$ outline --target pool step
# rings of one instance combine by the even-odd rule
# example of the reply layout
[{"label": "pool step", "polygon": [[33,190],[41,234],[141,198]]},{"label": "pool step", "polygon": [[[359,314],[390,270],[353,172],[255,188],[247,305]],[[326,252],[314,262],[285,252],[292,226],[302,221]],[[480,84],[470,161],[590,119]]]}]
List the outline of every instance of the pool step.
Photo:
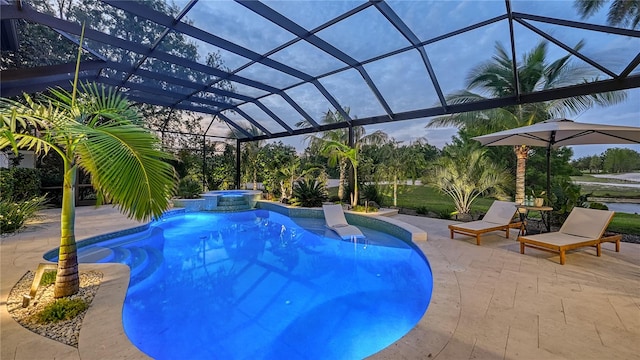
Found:
[{"label": "pool step", "polygon": [[134,274],[133,268],[131,278],[130,287],[137,285],[151,277],[156,274],[158,269],[162,266],[163,260],[163,255],[161,251],[153,247],[147,246],[138,249],[145,252],[147,260],[144,265],[138,266]]},{"label": "pool step", "polygon": [[131,277],[130,287],[145,280],[155,273],[161,266],[163,261],[163,255],[161,251],[153,247],[149,246],[139,247],[132,246],[125,248],[121,247],[113,249],[114,256],[112,262],[116,262],[128,265],[130,268],[130,279]]},{"label": "pool step", "polygon": [[131,270],[131,274],[130,276],[132,279],[137,276],[144,271],[145,267],[149,264],[149,257],[148,253],[145,249],[138,247],[132,247],[130,248],[132,255],[132,259],[129,265]]},{"label": "pool step", "polygon": [[114,258],[114,251],[108,248],[102,247],[92,247],[94,248],[83,249],[79,249],[77,254],[79,263],[101,263],[112,262]]}]

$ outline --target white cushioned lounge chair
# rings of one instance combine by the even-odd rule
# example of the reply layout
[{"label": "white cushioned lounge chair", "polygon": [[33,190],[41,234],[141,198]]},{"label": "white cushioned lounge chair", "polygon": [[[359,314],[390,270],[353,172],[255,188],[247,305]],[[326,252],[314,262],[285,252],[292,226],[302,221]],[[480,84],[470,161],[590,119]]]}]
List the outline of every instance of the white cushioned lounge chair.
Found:
[{"label": "white cushioned lounge chair", "polygon": [[521,228],[521,222],[511,223],[517,210],[515,202],[498,201],[494,201],[485,215],[482,220],[449,225],[451,239],[454,239],[454,233],[459,233],[464,235],[473,236],[476,238],[477,245],[481,245],[481,235],[489,232],[498,231],[505,231],[507,239],[509,236],[509,232],[510,228]]},{"label": "white cushioned lounge chair", "polygon": [[556,252],[560,254],[560,264],[564,265],[566,257],[565,251],[587,246],[592,246],[596,247],[597,256],[601,256],[601,243],[606,242],[616,242],[616,251],[619,251],[619,247],[621,235],[617,235],[605,237],[603,235],[614,215],[613,211],[600,210],[584,208],[574,207],[558,232],[543,233],[534,235],[521,236],[517,239],[520,243],[520,253],[525,254],[525,247],[535,248],[543,251]]},{"label": "white cushioned lounge chair", "polygon": [[360,238],[364,237],[364,236],[360,229],[355,226],[348,224],[346,220],[342,206],[338,204],[334,205],[323,205],[323,210],[327,227],[335,232],[339,236],[343,239]]}]

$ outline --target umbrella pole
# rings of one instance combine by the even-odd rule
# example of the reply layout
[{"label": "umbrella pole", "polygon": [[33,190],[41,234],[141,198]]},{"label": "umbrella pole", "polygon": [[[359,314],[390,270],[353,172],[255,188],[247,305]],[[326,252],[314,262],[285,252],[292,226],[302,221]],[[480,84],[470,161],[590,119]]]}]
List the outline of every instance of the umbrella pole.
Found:
[{"label": "umbrella pole", "polygon": [[[548,202],[547,206],[551,206],[550,201],[551,197],[550,186],[550,161],[551,149],[551,145],[550,143],[547,147],[546,154],[546,193],[548,201]],[[546,224],[547,232],[550,232],[550,228],[551,212],[549,212],[548,217]]]}]

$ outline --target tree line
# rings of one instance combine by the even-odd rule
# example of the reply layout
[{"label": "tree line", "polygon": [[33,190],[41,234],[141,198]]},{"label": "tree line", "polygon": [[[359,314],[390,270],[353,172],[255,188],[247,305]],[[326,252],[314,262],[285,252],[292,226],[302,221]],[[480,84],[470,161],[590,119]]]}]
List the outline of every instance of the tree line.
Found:
[{"label": "tree line", "polygon": [[634,150],[625,148],[612,148],[607,150],[599,155],[585,156],[572,161],[571,165],[582,172],[595,173],[620,173],[631,172],[640,170],[640,153]]}]

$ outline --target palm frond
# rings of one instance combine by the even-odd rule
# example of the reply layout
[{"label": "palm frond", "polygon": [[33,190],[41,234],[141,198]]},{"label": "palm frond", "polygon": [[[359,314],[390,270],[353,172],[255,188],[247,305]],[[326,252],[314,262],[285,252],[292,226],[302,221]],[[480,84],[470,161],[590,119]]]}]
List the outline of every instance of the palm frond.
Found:
[{"label": "palm frond", "polygon": [[146,220],[153,216],[159,216],[168,206],[170,197],[174,193],[176,181],[174,171],[171,165],[167,161],[168,155],[160,150],[160,142],[155,136],[146,130],[134,125],[114,124],[108,124],[91,127],[78,124],[71,131],[79,135],[84,133],[84,137],[77,147],[77,163],[79,167],[91,174],[92,184],[104,196],[119,207],[127,216],[140,220]]},{"label": "palm frond", "polygon": [[575,0],[574,5],[583,20],[584,19],[593,15],[599,11],[606,1],[604,0]]}]

